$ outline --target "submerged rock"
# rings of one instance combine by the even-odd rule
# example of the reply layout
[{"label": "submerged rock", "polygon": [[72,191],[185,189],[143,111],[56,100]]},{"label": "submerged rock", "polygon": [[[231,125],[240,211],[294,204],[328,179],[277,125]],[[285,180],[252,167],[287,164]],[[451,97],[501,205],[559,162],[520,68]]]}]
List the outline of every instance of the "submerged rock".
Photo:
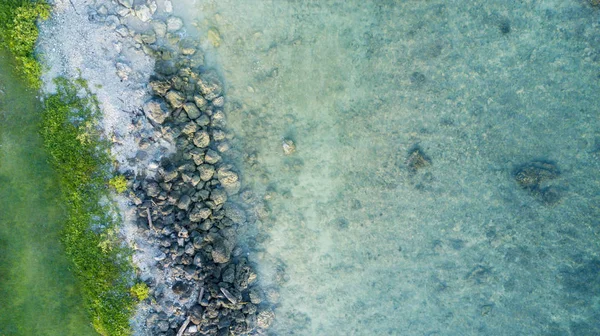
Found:
[{"label": "submerged rock", "polygon": [[410,171],[415,172],[421,169],[430,165],[431,161],[423,152],[420,148],[416,147],[409,152],[408,157],[406,161],[408,167]]},{"label": "submerged rock", "polygon": [[160,100],[153,99],[146,103],[143,109],[145,114],[147,118],[156,123],[160,124],[164,123],[166,118],[168,118],[170,114],[170,110],[169,110],[164,102]]}]

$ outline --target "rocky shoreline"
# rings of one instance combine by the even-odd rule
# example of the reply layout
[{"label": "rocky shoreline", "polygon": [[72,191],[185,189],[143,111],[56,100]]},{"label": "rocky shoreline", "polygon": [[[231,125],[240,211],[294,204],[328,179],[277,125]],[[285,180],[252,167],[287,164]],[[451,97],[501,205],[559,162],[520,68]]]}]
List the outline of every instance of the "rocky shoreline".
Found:
[{"label": "rocky shoreline", "polygon": [[[149,297],[141,302],[132,323],[135,335],[264,335],[275,317],[269,297],[277,295],[273,289],[265,293],[259,285],[257,272],[248,258],[248,252],[238,245],[237,231],[240,226],[249,225],[246,212],[247,205],[240,201],[241,180],[239,174],[228,155],[232,134],[227,130],[224,109],[225,100],[222,80],[216,71],[205,66],[203,51],[197,42],[187,37],[182,19],[172,15],[172,1],[97,1],[93,6],[77,1],[56,1],[55,6],[63,11],[63,22],[87,26],[77,33],[112,38],[90,46],[103,51],[104,62],[113,58],[114,73],[105,75],[108,80],[95,78],[103,69],[86,76],[86,68],[81,75],[95,84],[105,119],[104,130],[113,143],[113,154],[121,171],[128,179],[128,199],[116,196],[126,223],[122,231],[125,240],[134,247],[133,261],[139,269],[138,277],[149,286]],[[72,75],[81,66],[94,61],[94,51],[82,50],[82,62],[75,62],[68,55],[53,63],[62,65],[62,75]],[[148,60],[154,60],[154,70],[147,68]],[[66,54],[73,52],[63,45]],[[68,13],[78,19],[67,18]],[[115,103],[115,97],[123,104]]]}]

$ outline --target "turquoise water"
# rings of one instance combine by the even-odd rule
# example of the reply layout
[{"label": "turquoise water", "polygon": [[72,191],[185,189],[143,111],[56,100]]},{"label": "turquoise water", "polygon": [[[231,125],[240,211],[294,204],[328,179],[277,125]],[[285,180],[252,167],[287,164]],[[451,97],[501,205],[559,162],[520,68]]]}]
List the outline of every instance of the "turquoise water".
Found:
[{"label": "turquoise water", "polygon": [[[199,28],[199,37],[210,52],[209,62],[220,69],[227,85],[227,120],[237,137],[234,144],[244,173],[245,201],[253,206],[254,231],[249,230],[247,244],[256,250],[253,259],[261,266],[265,288],[279,288],[274,335],[600,335],[600,208],[600,139],[598,111],[600,104],[600,40],[599,11],[583,0],[553,1],[332,1],[200,0],[174,3],[176,13]],[[530,189],[519,186],[517,172],[532,162],[552,164],[553,177]],[[429,163],[415,169],[409,158],[417,147]],[[285,156],[281,145],[285,138],[296,143],[296,152]]]},{"label": "turquoise water", "polygon": [[61,224],[65,217],[58,198],[59,191],[57,183],[47,160],[39,133],[41,106],[35,92],[25,89],[22,82],[17,78],[12,60],[5,50],[0,49],[0,200],[2,207],[0,214],[0,335],[13,336],[97,335],[92,329],[73,276],[69,270],[69,265],[59,240]]}]

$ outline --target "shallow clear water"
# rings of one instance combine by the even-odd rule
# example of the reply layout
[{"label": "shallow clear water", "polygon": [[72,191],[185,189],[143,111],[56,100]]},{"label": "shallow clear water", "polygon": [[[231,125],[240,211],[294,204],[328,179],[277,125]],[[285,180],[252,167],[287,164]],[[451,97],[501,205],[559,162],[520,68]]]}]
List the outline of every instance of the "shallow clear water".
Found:
[{"label": "shallow clear water", "polygon": [[48,163],[39,134],[40,104],[34,92],[26,90],[15,76],[14,64],[6,52],[0,48],[0,203],[2,207],[0,214],[0,335],[22,336],[41,335],[47,336],[62,335],[97,335],[92,329],[73,276],[69,271],[69,266],[59,240],[59,233],[64,215],[57,197],[59,191],[57,183]]},{"label": "shallow clear water", "polygon": [[[597,204],[600,199],[599,65],[600,39],[599,12],[584,1],[342,1],[192,0],[175,4],[176,13],[195,23],[206,46],[212,46],[212,65],[219,67],[227,85],[227,119],[235,134],[246,187],[258,195],[245,201],[255,204],[256,231],[249,233],[248,243],[257,250],[255,261],[261,265],[265,286],[281,286],[274,333],[286,335],[600,335],[600,212]],[[534,160],[552,161],[561,174],[550,182],[558,202],[519,187],[514,170]],[[408,168],[408,156],[417,147],[430,159],[430,164],[415,171]],[[293,139],[298,151],[287,157],[282,152],[282,139]]]}]

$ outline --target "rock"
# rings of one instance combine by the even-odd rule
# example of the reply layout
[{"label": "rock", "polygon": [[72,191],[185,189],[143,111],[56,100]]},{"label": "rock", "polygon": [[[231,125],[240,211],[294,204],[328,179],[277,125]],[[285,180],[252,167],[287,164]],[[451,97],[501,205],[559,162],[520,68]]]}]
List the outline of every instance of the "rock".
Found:
[{"label": "rock", "polygon": [[235,205],[231,203],[226,203],[224,206],[225,212],[225,216],[230,219],[235,223],[239,225],[240,224],[244,224],[246,220],[246,215],[243,209],[242,209]]},{"label": "rock", "polygon": [[140,5],[142,6],[137,6],[135,9],[135,15],[143,22],[147,22],[151,19],[152,15],[151,9],[148,6],[144,5]]},{"label": "rock", "polygon": [[156,325],[159,331],[164,332],[168,331],[169,329],[169,325],[168,321],[164,320],[160,320]]},{"label": "rock", "polygon": [[210,195],[210,200],[211,200],[217,205],[219,205],[224,204],[227,200],[227,195],[225,191],[221,189],[213,189]]},{"label": "rock", "polygon": [[199,91],[203,94],[204,98],[208,100],[212,100],[216,98],[221,95],[222,91],[222,84],[216,72],[212,71],[209,71],[202,75],[201,79],[197,83]]},{"label": "rock", "polygon": [[202,306],[198,304],[196,304],[190,308],[189,313],[190,319],[193,324],[198,325],[201,323],[202,319],[203,312],[204,310]]},{"label": "rock", "polygon": [[143,110],[147,118],[156,123],[160,124],[164,123],[165,119],[170,116],[170,112],[166,105],[162,100],[153,99],[144,104]]},{"label": "rock", "polygon": [[253,288],[249,291],[249,295],[250,301],[252,304],[260,304],[262,301],[262,296],[260,292],[257,288]]},{"label": "rock", "polygon": [[170,0],[165,0],[164,3],[164,5],[165,9],[164,9],[166,13],[170,13],[173,12],[172,1]]},{"label": "rock", "polygon": [[182,128],[181,132],[184,134],[189,135],[194,134],[197,130],[197,124],[193,122],[189,122]]},{"label": "rock", "polygon": [[152,44],[156,42],[157,41],[156,34],[153,32],[146,32],[148,33],[141,34],[140,39],[141,37],[141,41],[146,44]]},{"label": "rock", "polygon": [[202,148],[208,147],[210,143],[210,138],[209,133],[203,130],[201,131],[196,133],[193,139],[193,142],[197,147]]},{"label": "rock", "polygon": [[153,80],[155,81],[150,81],[149,86],[153,93],[157,95],[164,96],[171,87],[171,85],[169,82],[165,81]]},{"label": "rock", "polygon": [[285,155],[289,155],[293,154],[296,150],[296,147],[293,141],[289,139],[285,139],[282,141],[282,145],[283,151]]},{"label": "rock", "polygon": [[132,8],[132,5],[131,0],[118,0],[118,3],[127,8]]},{"label": "rock", "polygon": [[193,222],[199,222],[208,218],[209,218],[212,213],[213,212],[209,209],[200,204],[196,204],[194,208],[189,214],[189,220]]},{"label": "rock", "polygon": [[215,164],[221,160],[221,156],[215,151],[211,149],[209,149],[206,153],[204,159],[205,162],[209,164]]},{"label": "rock", "polygon": [[208,103],[202,96],[196,95],[194,97],[194,101],[197,107],[202,110],[205,109]]},{"label": "rock", "polygon": [[213,106],[218,107],[223,107],[225,102],[224,97],[222,96],[216,98],[211,102]]},{"label": "rock", "polygon": [[226,263],[230,260],[230,256],[231,252],[226,245],[222,239],[218,239],[220,240],[215,241],[213,245],[213,249],[211,253],[214,262],[220,264]]},{"label": "rock", "polygon": [[170,105],[174,108],[178,108],[182,107],[185,100],[185,97],[179,92],[174,90],[170,90],[166,93],[165,98]]},{"label": "rock", "polygon": [[183,195],[179,200],[177,204],[177,207],[182,210],[187,211],[191,203],[191,198],[187,195]]},{"label": "rock", "polygon": [[268,329],[271,325],[274,320],[275,316],[274,312],[269,309],[263,309],[265,310],[260,310],[258,314],[257,315],[257,320],[256,322],[258,327],[262,329]]},{"label": "rock", "polygon": [[198,167],[198,170],[200,174],[200,179],[203,181],[207,181],[211,180],[214,175],[215,171],[214,167],[210,165],[206,164],[203,164]]},{"label": "rock", "polygon": [[161,190],[157,182],[151,182],[147,184],[146,189],[146,194],[151,197],[157,197]]},{"label": "rock", "polygon": [[159,261],[165,260],[166,258],[166,254],[163,252],[159,252],[154,258],[154,260]]},{"label": "rock", "polygon": [[115,66],[116,66],[116,70],[117,74],[121,80],[127,80],[132,71],[131,67],[130,67],[126,64],[118,62],[117,62]]},{"label": "rock", "polygon": [[206,126],[210,124],[210,120],[208,116],[204,114],[202,114],[199,118],[194,121],[198,124],[198,125],[202,127]]},{"label": "rock", "polygon": [[155,71],[159,74],[166,75],[164,76],[169,76],[173,75],[177,72],[177,68],[173,62],[169,60],[157,60],[155,64]]},{"label": "rock", "polygon": [[190,119],[193,120],[197,119],[201,114],[200,110],[197,108],[195,104],[191,103],[186,103],[183,107],[187,114]]},{"label": "rock", "polygon": [[415,172],[420,169],[421,169],[430,165],[431,161],[422,151],[419,147],[414,147],[409,153],[408,157],[406,161],[408,167],[410,171]]},{"label": "rock", "polygon": [[542,183],[556,178],[561,174],[558,168],[555,164],[548,162],[536,161],[532,161],[516,169],[514,173],[514,177],[520,187],[525,189],[532,190],[538,189]]},{"label": "rock", "polygon": [[184,283],[181,281],[177,281],[172,287],[172,289],[175,294],[180,295],[184,293],[184,292],[188,290],[188,286]]},{"label": "rock", "polygon": [[157,21],[153,21],[152,24],[153,29],[157,37],[162,38],[164,38],[166,34],[167,31],[167,27],[165,23],[163,22]]},{"label": "rock", "polygon": [[230,170],[226,167],[221,167],[217,172],[217,177],[219,181],[227,193],[231,195],[235,194],[240,190],[241,185],[238,174]]},{"label": "rock", "polygon": [[181,18],[175,17],[168,17],[166,21],[167,27],[167,31],[170,32],[174,32],[180,30],[183,26],[183,21]]}]

